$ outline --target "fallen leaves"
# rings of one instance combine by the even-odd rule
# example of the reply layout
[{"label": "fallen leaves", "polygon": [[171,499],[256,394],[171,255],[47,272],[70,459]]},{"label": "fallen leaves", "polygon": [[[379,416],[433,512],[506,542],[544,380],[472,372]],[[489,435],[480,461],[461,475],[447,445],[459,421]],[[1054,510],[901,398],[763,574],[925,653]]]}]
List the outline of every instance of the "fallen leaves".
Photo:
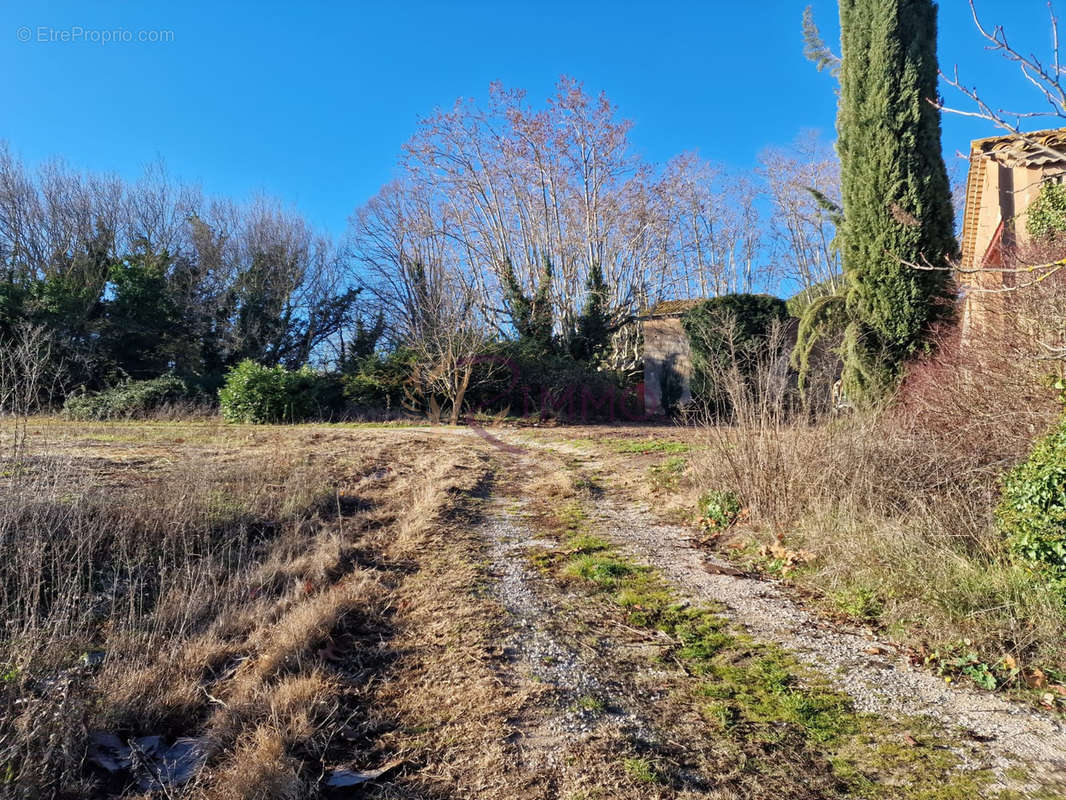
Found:
[{"label": "fallen leaves", "polygon": [[775,543],[760,546],[758,553],[763,558],[777,562],[782,573],[786,574],[798,566],[814,561],[814,555],[806,550],[793,550],[775,542]]}]

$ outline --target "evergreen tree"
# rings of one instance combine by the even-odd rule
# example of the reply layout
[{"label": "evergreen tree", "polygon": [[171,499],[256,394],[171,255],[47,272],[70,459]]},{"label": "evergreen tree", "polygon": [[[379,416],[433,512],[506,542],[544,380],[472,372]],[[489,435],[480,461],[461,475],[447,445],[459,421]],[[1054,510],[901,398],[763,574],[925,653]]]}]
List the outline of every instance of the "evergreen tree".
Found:
[{"label": "evergreen tree", "polygon": [[508,258],[504,263],[501,275],[505,301],[510,313],[512,322],[520,340],[542,354],[550,353],[553,349],[553,317],[550,294],[553,271],[551,260],[545,256],[537,285],[530,296],[524,292],[515,273],[512,262]]},{"label": "evergreen tree", "polygon": [[177,308],[171,296],[168,278],[171,258],[168,252],[154,253],[145,248],[112,264],[109,276],[109,296],[104,302],[104,315],[101,343],[112,362],[131,378],[146,379],[155,377],[175,367],[174,357],[183,333]]},{"label": "evergreen tree", "polygon": [[840,0],[842,56],[838,135],[844,213],[839,235],[847,287],[846,302],[849,321],[844,338],[844,386],[851,399],[861,404],[874,402],[893,386],[903,361],[918,349],[931,323],[949,311],[951,288],[948,272],[915,270],[904,262],[943,266],[956,252],[949,182],[941,152],[940,111],[930,101],[937,97],[938,65],[936,55],[937,9],[933,0]]},{"label": "evergreen tree", "polygon": [[569,352],[575,360],[591,363],[607,348],[612,329],[608,305],[609,290],[600,264],[595,262],[589,272],[586,282],[586,299],[580,315],[577,319],[575,329],[570,341]]}]

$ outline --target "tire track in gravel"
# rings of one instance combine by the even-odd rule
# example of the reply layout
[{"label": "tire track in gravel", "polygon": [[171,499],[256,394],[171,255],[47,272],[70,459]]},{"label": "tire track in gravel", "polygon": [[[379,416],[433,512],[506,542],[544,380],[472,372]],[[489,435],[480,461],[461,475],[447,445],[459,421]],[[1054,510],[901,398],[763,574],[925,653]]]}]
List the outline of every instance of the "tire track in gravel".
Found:
[{"label": "tire track in gravel", "polygon": [[[552,550],[558,546],[553,539],[541,537],[525,518],[522,501],[494,494],[483,507],[479,531],[486,544],[497,599],[509,615],[511,632],[502,645],[511,673],[502,677],[507,681],[530,680],[541,686],[543,703],[528,718],[517,721],[518,734],[515,743],[523,770],[543,774],[561,773],[566,767],[565,760],[573,745],[594,738],[622,737],[649,740],[657,736],[624,699],[626,691],[595,654],[583,649],[581,644],[554,622],[567,612],[553,603],[548,580],[537,573],[528,556],[532,549]],[[609,713],[582,705],[588,698],[611,697],[613,706]]]},{"label": "tire track in gravel", "polygon": [[[966,739],[983,754],[1007,786],[1015,790],[1049,790],[1066,794],[1066,725],[1063,720],[993,694],[958,685],[949,685],[928,671],[913,667],[893,643],[877,639],[855,627],[829,621],[807,609],[777,580],[726,574],[731,565],[694,545],[686,528],[660,522],[650,504],[611,497],[609,491],[595,502],[592,518],[597,533],[657,569],[686,599],[699,603],[715,602],[724,607],[724,616],[743,627],[756,640],[778,644],[825,676],[837,688],[851,697],[857,710],[895,718],[926,717]],[[542,443],[521,432],[493,429],[492,441],[501,452],[502,461],[517,472],[532,465],[544,469],[544,457],[554,457],[588,472],[602,466],[588,450],[556,441]],[[1004,777],[1008,770],[1019,765],[1028,771],[1024,786]],[[516,553],[500,549],[495,554],[503,571],[505,562],[517,561]],[[520,540],[523,534],[512,529],[503,535],[502,542]],[[476,436],[474,430],[459,428],[447,430],[446,434]]]},{"label": "tire track in gravel", "polygon": [[[914,716],[930,717],[948,730],[956,730],[989,755],[990,764],[1001,776],[1012,766],[1023,764],[1028,768],[1027,788],[1066,790],[1066,726],[1060,719],[987,692],[948,684],[930,672],[914,668],[893,643],[873,638],[861,630],[825,620],[805,608],[777,581],[726,574],[731,566],[692,544],[689,530],[658,521],[648,503],[619,502],[608,493],[596,501],[593,517],[596,532],[656,568],[686,598],[696,602],[714,601],[725,607],[725,616],[744,627],[755,639],[779,644],[826,676],[835,687],[849,695],[859,711],[883,714],[898,719]],[[558,443],[543,443],[505,433],[499,437],[509,444],[584,461],[583,469],[597,466],[588,451]]]}]

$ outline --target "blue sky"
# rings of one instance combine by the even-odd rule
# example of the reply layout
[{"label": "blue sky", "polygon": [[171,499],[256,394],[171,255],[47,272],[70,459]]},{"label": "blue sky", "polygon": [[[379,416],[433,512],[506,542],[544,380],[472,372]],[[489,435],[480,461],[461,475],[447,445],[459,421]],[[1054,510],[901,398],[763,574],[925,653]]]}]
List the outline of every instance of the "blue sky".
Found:
[{"label": "blue sky", "polygon": [[[636,125],[631,136],[639,152],[659,162],[683,150],[696,149],[705,157],[743,169],[768,145],[789,143],[802,129],[818,128],[831,138],[835,113],[834,81],[802,58],[801,15],[808,0],[673,2],[517,2],[298,3],[8,2],[0,5],[0,138],[31,163],[59,155],[76,167],[137,177],[146,163],[161,157],[174,175],[203,186],[205,192],[243,198],[262,191],[298,208],[313,222],[339,236],[350,213],[376,192],[395,170],[396,157],[419,117],[462,96],[484,97],[490,80],[527,89],[532,100],[546,98],[559,74],[572,74],[591,91],[603,90]],[[1010,66],[984,51],[964,0],[943,0],[940,15],[942,68],[958,64],[966,78],[1007,103],[1034,106],[1037,100]],[[1051,44],[1044,0],[979,0],[983,19],[1004,22],[1016,43],[1043,55]],[[168,43],[60,41],[81,31],[172,31]],[[996,133],[984,123],[945,117],[945,151],[949,158],[972,138]],[[837,6],[833,0],[813,0],[816,17],[828,41],[838,50]]]}]

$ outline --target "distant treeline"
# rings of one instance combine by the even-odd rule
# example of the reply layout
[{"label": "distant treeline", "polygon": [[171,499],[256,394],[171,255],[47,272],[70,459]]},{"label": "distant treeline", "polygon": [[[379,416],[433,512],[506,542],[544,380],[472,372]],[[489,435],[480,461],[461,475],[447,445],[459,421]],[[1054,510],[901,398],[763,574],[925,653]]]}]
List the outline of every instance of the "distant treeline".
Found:
[{"label": "distant treeline", "polygon": [[297,367],[316,357],[341,362],[349,355],[348,341],[359,329],[357,291],[351,284],[344,252],[303,219],[266,198],[243,204],[205,197],[199,190],[172,180],[161,166],[151,168],[134,184],[115,177],[80,173],[56,162],[32,171],[0,144],[0,341],[9,339],[17,326],[34,326],[48,333],[52,357],[62,363],[66,386],[102,387],[127,379],[144,379],[170,372],[211,381],[246,358],[264,364]]}]

